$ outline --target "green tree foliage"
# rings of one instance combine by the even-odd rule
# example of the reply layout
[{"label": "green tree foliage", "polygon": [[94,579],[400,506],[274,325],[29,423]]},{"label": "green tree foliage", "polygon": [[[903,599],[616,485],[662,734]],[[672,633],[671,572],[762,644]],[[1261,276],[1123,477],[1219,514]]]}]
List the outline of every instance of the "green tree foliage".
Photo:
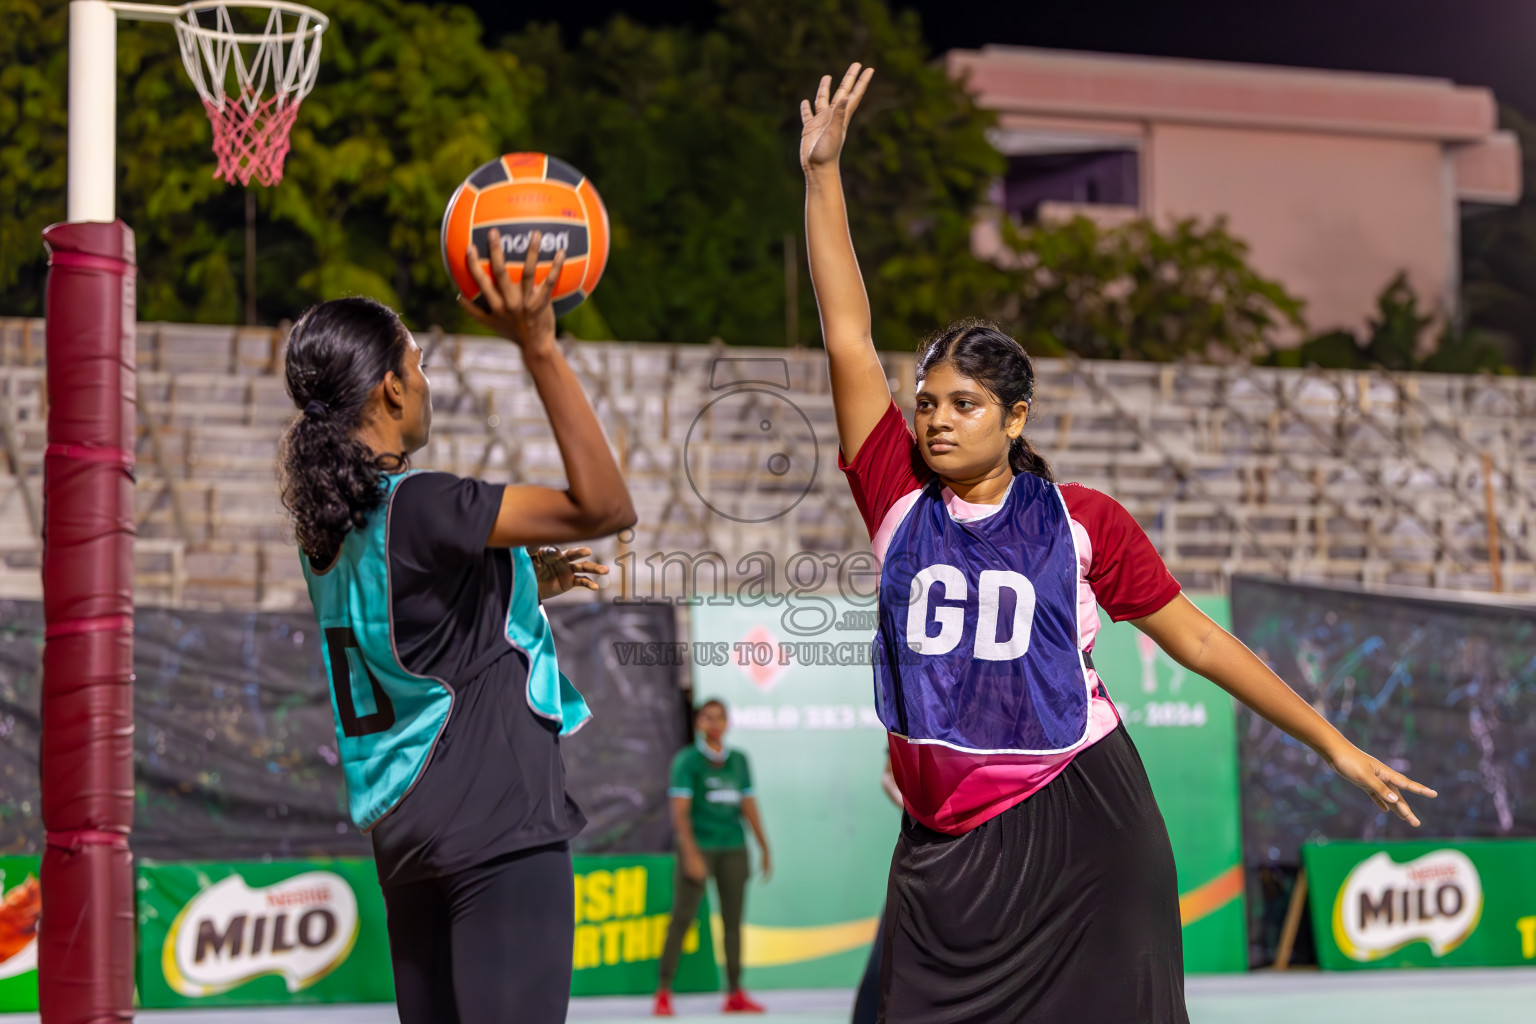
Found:
[{"label": "green tree foliage", "polygon": [[118,35],[117,214],[134,229],[139,267],[138,296],[140,319],[237,323],[242,314],[244,261],[244,193],[213,177],[216,166],[207,116],[182,64],[174,32],[165,24],[121,22]]},{"label": "green tree foliage", "polygon": [[[803,183],[796,160],[799,101],[854,59],[878,69],[843,158],[853,231],[874,308],[876,343],[901,349],[958,316],[998,318],[1035,352],[1154,359],[1258,352],[1273,332],[1301,325],[1301,303],[1250,268],[1246,246],[1219,222],[1101,228],[1087,220],[1006,229],[1013,257],[991,262],[972,254],[972,225],[1006,163],[986,139],[993,121],[931,56],[912,12],[893,11],[886,0],[720,0],[720,18],[709,30],[643,27],[620,17],[570,43],[550,27],[534,26],[489,49],[467,8],[389,0],[316,0],[331,17],[318,86],[302,107],[281,187],[258,190],[259,312],[272,323],[321,298],[359,292],[390,302],[416,324],[466,325],[440,263],[438,227],[446,198],[469,171],[500,152],[538,148],[564,157],[593,177],[612,215],[612,252],[602,287],[565,324],[583,337],[774,344],[784,339],[786,244],[796,269],[795,333],[808,343],[820,335],[803,257]],[[173,33],[163,25],[125,24],[120,34],[119,209],[138,232],[142,318],[235,322],[243,306],[244,196],[214,178],[207,119],[181,68]],[[44,273],[38,230],[63,216],[65,0],[2,0],[8,29],[0,47],[0,311],[39,312]],[[1489,256],[1508,292],[1518,292],[1518,273]],[[1393,338],[1413,328],[1383,313]]]},{"label": "green tree foliage", "polygon": [[1452,326],[1443,328],[1431,354],[1421,355],[1425,340],[1437,321],[1433,314],[1419,309],[1419,299],[1404,271],[1399,271],[1378,296],[1376,312],[1361,335],[1343,328],[1313,337],[1297,348],[1275,352],[1265,361],[1274,366],[1312,366],[1328,369],[1372,369],[1464,373],[1501,370],[1503,361],[1499,349],[1485,336],[1457,332]]},{"label": "green tree foliage", "polygon": [[523,147],[534,83],[512,54],[482,46],[479,23],[468,8],[381,0],[334,0],[318,5],[333,18],[326,38],[320,84],[306,101],[294,131],[285,184],[265,197],[273,221],[286,227],[294,258],[271,262],[302,269],[293,283],[306,299],[357,293],[371,295],[400,309],[413,324],[460,323],[454,288],[442,265],[439,228],[446,201],[468,172],[499,154]]},{"label": "green tree foliage", "polygon": [[996,116],[977,107],[962,83],[953,80],[922,39],[919,20],[912,10],[893,12],[884,0],[722,0],[722,31],[749,58],[731,91],[735,104],[757,104],[774,117],[796,188],[797,212],[804,207],[797,153],[800,100],[811,97],[821,74],[832,74],[835,82],[851,60],[877,69],[859,112],[841,162],[850,203],[851,226],[870,293],[876,343],[902,349],[953,319],[990,313],[997,299],[995,269],[972,255],[969,229],[1006,164],[986,138]]},{"label": "green tree foliage", "polygon": [[1264,278],[1249,266],[1247,244],[1229,233],[1222,219],[1206,226],[1190,218],[1161,229],[1145,218],[1107,229],[1082,216],[1066,222],[1006,230],[1003,237],[1014,255],[1004,261],[1013,268],[1002,320],[1031,351],[1049,355],[1070,351],[1089,357],[1166,361],[1186,357],[1203,358],[1223,351],[1248,359],[1267,351],[1276,329],[1302,327],[1302,303],[1277,282]]},{"label": "green tree foliage", "polygon": [[45,262],[39,233],[47,224],[63,219],[66,56],[65,52],[66,6],[63,0],[0,0],[0,101],[0,313],[40,313]]},{"label": "green tree foliage", "polygon": [[1424,336],[1434,322],[1434,316],[1420,311],[1418,297],[1408,280],[1406,272],[1400,271],[1377,297],[1377,313],[1369,322],[1363,336],[1349,329],[1336,329],[1312,337],[1296,348],[1275,353],[1269,362],[1285,366],[1312,366],[1328,369],[1367,369],[1408,370],[1417,368],[1419,363],[1418,351]]},{"label": "green tree foliage", "polygon": [[534,109],[534,144],[568,159],[594,178],[614,222],[613,255],[595,303],[618,338],[702,341],[716,335],[736,344],[778,344],[784,336],[786,234],[798,269],[798,335],[805,340],[819,335],[803,257],[803,183],[796,157],[799,100],[811,96],[822,73],[840,74],[852,59],[878,67],[845,160],[854,234],[870,289],[879,343],[904,348],[948,319],[981,311],[974,304],[997,274],[969,252],[970,218],[1004,165],[984,134],[991,121],[931,58],[912,13],[893,14],[882,0],[723,0],[719,23],[710,31],[644,28],[619,17],[567,48],[552,27],[534,28],[507,42],[526,64],[542,66],[546,93]]},{"label": "green tree foliage", "polygon": [[618,16],[572,49],[564,48],[555,27],[535,27],[507,42],[525,63],[543,69],[543,95],[534,108],[530,148],[554,153],[589,175],[603,197],[612,225],[611,251],[603,282],[584,310],[598,310],[607,324],[577,323],[578,333],[593,337],[593,326],[607,326],[616,337],[631,340],[703,341],[717,335],[735,343],[773,344],[783,339],[782,235],[796,225],[798,181],[786,174],[783,153],[789,144],[759,112],[734,108],[725,92],[736,56],[720,34],[645,28]]},{"label": "green tree foliage", "polygon": [[[1501,113],[1502,126],[1516,134],[1523,152],[1525,192],[1517,205],[1476,214],[1465,221],[1462,236],[1464,336],[1453,340],[1452,351],[1465,361],[1478,362],[1478,350],[1493,349],[1500,360],[1518,373],[1536,373],[1536,124],[1507,107]],[[1470,346],[1475,351],[1457,354],[1453,350]]]},{"label": "green tree foliage", "polygon": [[[317,0],[332,22],[325,36],[319,84],[300,110],[282,185],[272,191],[254,186],[258,199],[258,290],[262,317],[272,323],[324,297],[364,293],[396,306],[414,323],[459,323],[453,288],[441,265],[437,230],[445,201],[469,169],[519,144],[532,94],[531,80],[511,54],[482,46],[478,22],[466,7],[435,7],[392,0]],[[165,25],[125,22],[119,33],[118,210],[137,232],[140,318],[232,322],[240,318],[243,297],[244,209],[243,191],[215,179],[208,119],[182,67],[174,33]],[[66,0],[2,0],[9,28],[0,45],[0,225],[0,308],[9,313],[39,313],[44,262],[37,233],[45,223],[63,219]]]}]

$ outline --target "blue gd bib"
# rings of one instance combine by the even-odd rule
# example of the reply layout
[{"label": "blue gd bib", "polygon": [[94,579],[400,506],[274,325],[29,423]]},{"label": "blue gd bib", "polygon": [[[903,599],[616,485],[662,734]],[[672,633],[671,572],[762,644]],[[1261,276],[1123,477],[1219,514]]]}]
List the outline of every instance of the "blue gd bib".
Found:
[{"label": "blue gd bib", "polygon": [[999,510],[982,519],[955,521],[944,503],[940,479],[931,479],[894,534],[883,563],[879,588],[879,615],[873,653],[877,712],[888,730],[916,742],[931,742],[978,753],[1046,754],[1072,749],[1085,739],[1088,722],[1088,682],[1078,643],[1078,558],[1065,503],[1056,485],[1028,473],[1015,475]]}]

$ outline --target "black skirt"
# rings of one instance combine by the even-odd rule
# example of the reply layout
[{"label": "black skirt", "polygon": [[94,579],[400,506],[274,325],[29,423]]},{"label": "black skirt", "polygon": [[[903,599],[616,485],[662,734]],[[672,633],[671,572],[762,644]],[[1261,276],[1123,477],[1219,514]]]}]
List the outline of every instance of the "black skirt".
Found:
[{"label": "black skirt", "polygon": [[936,832],[905,815],[891,867],[883,939],[880,1021],[901,1024],[1187,1024],[1176,871],[1166,828],[1136,749],[1122,726],[1075,758],[1063,772],[1030,798],[958,837]]}]

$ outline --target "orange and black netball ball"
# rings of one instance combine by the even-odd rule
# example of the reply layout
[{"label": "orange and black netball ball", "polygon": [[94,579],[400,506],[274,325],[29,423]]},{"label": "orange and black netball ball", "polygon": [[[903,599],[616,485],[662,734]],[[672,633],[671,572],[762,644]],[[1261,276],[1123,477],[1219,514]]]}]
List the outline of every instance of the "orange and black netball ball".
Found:
[{"label": "orange and black netball ball", "polygon": [[484,269],[490,274],[490,230],[498,229],[508,271],[513,281],[519,281],[533,233],[542,233],[535,279],[542,284],[558,251],[564,249],[567,258],[552,293],[556,315],[567,314],[590,295],[604,271],[609,250],[610,233],[607,212],[594,186],[578,169],[543,153],[512,153],[483,164],[460,185],[447,204],[441,230],[443,262],[462,294],[484,307],[486,303],[467,267],[467,248],[473,241]]}]

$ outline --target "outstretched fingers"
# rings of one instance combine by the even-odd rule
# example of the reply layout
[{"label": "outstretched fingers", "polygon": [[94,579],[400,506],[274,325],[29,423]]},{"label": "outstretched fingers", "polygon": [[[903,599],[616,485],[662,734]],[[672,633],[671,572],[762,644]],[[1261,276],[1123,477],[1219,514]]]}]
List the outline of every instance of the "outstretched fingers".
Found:
[{"label": "outstretched fingers", "polygon": [[1395,770],[1383,765],[1377,769],[1377,777],[1399,789],[1434,799],[1438,795],[1437,791],[1429,787],[1416,782]]},{"label": "outstretched fingers", "polygon": [[848,97],[846,117],[851,117],[857,110],[861,101],[874,74],[874,68],[866,67],[859,76]]},{"label": "outstretched fingers", "polygon": [[848,68],[839,84],[831,102],[835,105],[843,102],[848,99],[857,81],[862,65],[855,61]]},{"label": "outstretched fingers", "polygon": [[[503,243],[503,237],[499,229],[492,228],[488,234],[490,273],[493,286],[487,294],[490,302],[489,295],[494,293],[501,299],[503,305],[510,305],[514,291],[513,286],[507,271]],[[493,305],[493,310],[497,308]]]},{"label": "outstretched fingers", "polygon": [[[472,242],[467,249],[466,262],[468,271],[486,302],[491,312],[499,312],[504,305],[500,291],[494,284],[482,266],[476,246]],[[461,296],[461,303],[474,311],[478,319],[486,321],[483,311],[468,299]],[[493,231],[492,247],[494,253],[499,253],[499,234]],[[496,262],[494,254],[492,262]]]},{"label": "outstretched fingers", "polygon": [[535,275],[541,247],[542,237],[542,232],[537,230],[530,233],[527,249],[525,254],[520,282],[522,300],[524,309],[531,306],[535,295]]},{"label": "outstretched fingers", "polygon": [[1385,780],[1384,775],[1390,773],[1390,769],[1378,768],[1373,779],[1369,790],[1378,806],[1395,814],[1415,827],[1420,826],[1420,821],[1402,797],[1396,786]]},{"label": "outstretched fingers", "polygon": [[602,584],[597,577],[609,575],[609,566],[586,560],[579,561],[573,560],[570,563],[574,574],[573,583],[577,586],[596,591],[602,589]]},{"label": "outstretched fingers", "polygon": [[566,256],[566,251],[562,249],[556,253],[549,270],[543,282],[535,292],[535,302],[541,305],[548,302],[561,274]]},{"label": "outstretched fingers", "polygon": [[873,69],[854,62],[848,68],[834,92],[830,75],[821,76],[813,102],[802,100],[800,104],[800,114],[803,126],[808,125],[815,119],[824,114],[835,120],[844,120],[857,110],[873,74]]}]

